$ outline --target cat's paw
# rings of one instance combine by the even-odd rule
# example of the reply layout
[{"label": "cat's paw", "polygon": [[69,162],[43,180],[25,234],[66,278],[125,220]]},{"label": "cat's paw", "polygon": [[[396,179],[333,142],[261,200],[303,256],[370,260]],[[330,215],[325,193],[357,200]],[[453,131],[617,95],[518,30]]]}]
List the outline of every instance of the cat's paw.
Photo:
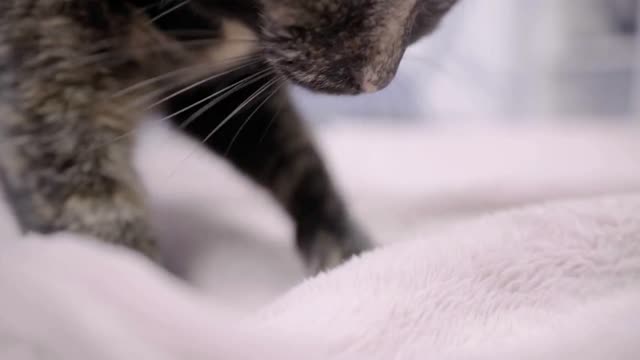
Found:
[{"label": "cat's paw", "polygon": [[314,230],[304,229],[298,229],[297,239],[300,251],[304,260],[309,275],[314,275],[331,269],[340,265],[351,258],[373,248],[373,244],[365,233],[355,226],[349,226],[346,230],[338,231],[326,228],[319,228]]}]

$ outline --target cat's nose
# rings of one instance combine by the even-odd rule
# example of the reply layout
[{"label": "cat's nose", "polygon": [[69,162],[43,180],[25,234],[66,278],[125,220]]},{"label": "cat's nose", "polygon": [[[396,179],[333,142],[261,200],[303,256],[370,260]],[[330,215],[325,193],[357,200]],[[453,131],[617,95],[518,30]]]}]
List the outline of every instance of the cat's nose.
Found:
[{"label": "cat's nose", "polygon": [[369,80],[365,79],[362,83],[361,86],[361,90],[365,93],[373,93],[378,91],[379,89],[379,87],[373,82]]},{"label": "cat's nose", "polygon": [[390,83],[392,79],[396,72],[389,72],[382,74],[368,69],[364,71],[360,81],[360,90],[364,93],[373,93],[379,91],[383,89]]}]

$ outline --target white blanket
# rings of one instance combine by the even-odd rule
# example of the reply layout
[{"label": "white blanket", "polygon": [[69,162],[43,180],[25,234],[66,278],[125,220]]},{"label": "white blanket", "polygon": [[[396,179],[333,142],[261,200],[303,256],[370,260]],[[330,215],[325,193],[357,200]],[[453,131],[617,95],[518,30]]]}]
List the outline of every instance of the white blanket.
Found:
[{"label": "white blanket", "polygon": [[[640,195],[621,198],[590,200],[567,204],[551,204],[503,213],[460,224],[427,239],[423,238],[382,249],[304,284],[267,309],[261,318],[277,328],[317,334],[329,354],[350,355],[354,358],[401,359],[486,358],[512,352],[513,359],[581,359],[575,352],[598,359],[637,359],[640,349],[638,328],[640,319],[640,216]],[[617,348],[623,342],[628,348]]]},{"label": "white blanket", "polygon": [[333,166],[357,213],[382,243],[394,243],[325,275],[306,282],[271,305],[264,306],[301,280],[301,270],[290,244],[288,224],[264,196],[182,140],[157,129],[150,132],[141,153],[141,166],[152,191],[155,219],[173,270],[201,289],[192,289],[133,254],[69,236],[15,241],[15,228],[0,226],[6,244],[0,256],[0,359],[112,359],[311,358],[413,358],[492,359],[498,357],[532,359],[631,359],[640,352],[637,329],[640,318],[640,197],[629,195],[544,205],[487,215],[495,209],[556,198],[640,192],[640,147],[637,128],[561,128],[429,133],[416,130],[331,130],[321,139]]}]

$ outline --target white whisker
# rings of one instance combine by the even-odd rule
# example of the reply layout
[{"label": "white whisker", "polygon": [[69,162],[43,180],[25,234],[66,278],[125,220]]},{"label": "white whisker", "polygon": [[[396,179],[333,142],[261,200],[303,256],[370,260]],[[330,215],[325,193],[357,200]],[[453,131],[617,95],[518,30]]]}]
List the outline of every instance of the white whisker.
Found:
[{"label": "white whisker", "polygon": [[202,141],[203,145],[205,143],[213,137],[217,131],[225,125],[238,113],[242,110],[250,103],[263,93],[270,87],[280,79],[273,79],[258,89],[255,93],[242,103],[233,111],[206,136]]},{"label": "white whisker", "polygon": [[[153,77],[137,83],[117,92],[111,96],[115,98],[123,96],[146,86],[151,85],[184,73],[194,72],[198,69],[206,69],[211,67],[211,65],[205,64],[194,65],[188,66]],[[257,61],[257,60],[250,57],[237,57],[228,59],[228,62],[241,61],[245,61],[242,65],[229,70],[231,71],[238,70],[245,66],[247,66]],[[205,82],[215,79],[214,76],[192,85],[192,88],[200,85]],[[219,73],[215,75],[222,76]]]},{"label": "white whisker", "polygon": [[[206,98],[199,101],[194,104],[163,118],[162,118],[157,121],[163,122],[188,110],[210,99],[235,86],[240,86],[242,82],[251,78],[255,78],[255,76],[251,76],[246,78],[211,95]],[[109,145],[133,135],[138,130],[135,128],[121,135],[117,136],[106,143],[100,144],[90,150],[90,151],[94,151]],[[229,94],[224,94],[220,97],[223,98]],[[231,93],[237,90],[236,89],[232,89]],[[263,72],[267,70],[261,71]]]},{"label": "white whisker", "polygon": [[113,94],[112,97],[117,98],[128,94],[146,86],[168,79],[185,72],[193,71],[198,68],[203,66],[201,65],[192,66],[194,65],[185,67],[156,76],[137,83],[119,91]]},{"label": "white whisker", "polygon": [[[270,69],[265,69],[249,76],[210,95],[188,106],[165,117],[158,121],[165,121],[183,113],[187,111],[220,95],[231,89],[232,93],[246,84],[258,80],[260,75],[261,76],[267,72],[272,70]],[[181,128],[188,125],[181,125]]]},{"label": "white whisker", "polygon": [[254,59],[239,66],[222,72],[223,73],[218,73],[196,82],[161,99],[148,106],[147,111],[171,99],[197,87],[205,83],[213,80],[225,75],[232,73],[241,69],[247,66],[257,63],[260,59]]},{"label": "white whisker", "polygon": [[192,0],[184,0],[176,5],[161,13],[154,17],[149,20],[149,23],[152,23],[169,14],[188,4]]},{"label": "white whisker", "polygon": [[[275,95],[276,95],[283,85],[281,84],[275,88],[272,93],[265,97],[265,98],[261,103],[257,105],[255,110],[249,115],[241,125],[238,130],[234,136],[231,140],[225,152],[225,156],[227,156],[236,140],[244,128],[257,112]],[[269,85],[273,85],[282,80],[278,78],[273,80]]]},{"label": "white whisker", "polygon": [[180,128],[183,129],[187,127],[203,114],[228,96],[243,88],[256,82],[270,75],[269,73],[265,73],[248,81],[249,82],[234,85],[234,88],[223,94],[206,105],[193,114],[185,121],[180,125]]},{"label": "white whisker", "polygon": [[[284,105],[280,104],[280,105],[270,120],[267,126],[261,135],[260,139],[258,140],[258,144],[261,144],[271,128],[273,124],[280,115],[282,113]],[[284,80],[284,77],[282,77],[282,80]]]},{"label": "white whisker", "polygon": [[[271,80],[261,87],[248,98],[243,102],[233,111],[206,136],[201,142],[203,145],[207,142],[225,125],[236,115],[246,107],[250,103],[263,93],[270,87],[280,79],[276,78]],[[194,154],[195,150],[193,150],[180,162],[181,164],[186,161]],[[171,177],[176,173],[177,169],[176,169],[168,176]]]}]

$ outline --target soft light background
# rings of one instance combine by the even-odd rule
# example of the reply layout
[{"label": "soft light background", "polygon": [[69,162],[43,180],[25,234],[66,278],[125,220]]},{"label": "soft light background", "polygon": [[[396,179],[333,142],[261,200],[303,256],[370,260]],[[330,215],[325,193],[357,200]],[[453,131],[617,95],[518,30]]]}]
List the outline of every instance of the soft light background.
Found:
[{"label": "soft light background", "polygon": [[462,0],[437,33],[415,46],[408,52],[395,82],[382,93],[355,98],[318,97],[299,90],[299,97],[309,118],[318,122],[343,121],[347,118],[390,119],[397,123],[412,121],[451,124],[466,124],[499,119],[515,123],[533,119],[597,118],[612,121],[628,120],[640,114],[640,68],[639,38],[635,36],[635,22],[638,11],[637,0]]}]

